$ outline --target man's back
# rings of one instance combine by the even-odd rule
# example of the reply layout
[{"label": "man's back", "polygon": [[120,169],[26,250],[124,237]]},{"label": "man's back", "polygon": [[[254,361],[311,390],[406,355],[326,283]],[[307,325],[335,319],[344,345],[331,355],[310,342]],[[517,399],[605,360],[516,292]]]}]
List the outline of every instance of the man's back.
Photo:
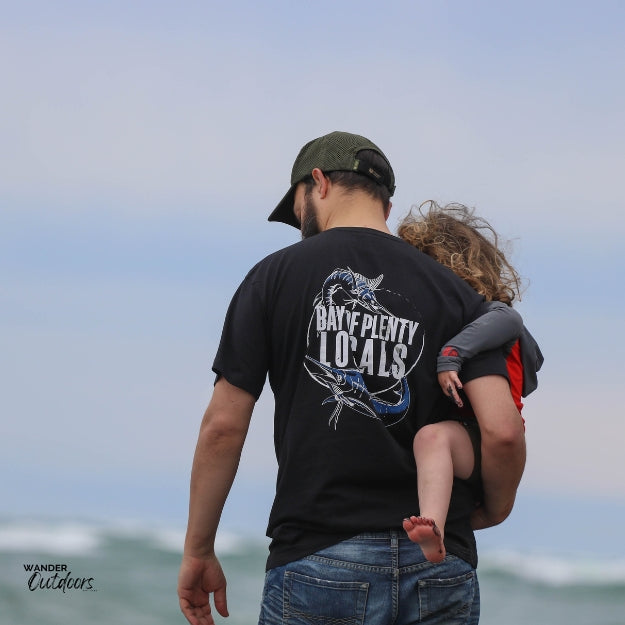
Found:
[{"label": "man's back", "polygon": [[[234,298],[214,369],[231,383],[259,396],[267,370],[276,401],[275,439],[279,468],[277,493],[269,523],[269,534],[273,540],[268,564],[270,568],[301,557],[356,533],[400,526],[402,518],[413,513],[417,504],[412,443],[416,429],[448,407],[437,388],[434,363],[441,344],[477,314],[482,298],[450,272],[396,237],[366,228],[333,228],[269,256],[251,271]],[[468,523],[468,493],[457,492],[452,505],[448,535],[451,553],[475,562],[474,542]]]}]

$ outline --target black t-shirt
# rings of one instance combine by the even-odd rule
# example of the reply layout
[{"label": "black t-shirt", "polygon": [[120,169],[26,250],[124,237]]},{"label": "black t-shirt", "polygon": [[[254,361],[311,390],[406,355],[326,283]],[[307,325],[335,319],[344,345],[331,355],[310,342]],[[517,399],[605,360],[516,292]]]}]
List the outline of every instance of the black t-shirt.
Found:
[{"label": "black t-shirt", "polygon": [[[435,361],[441,345],[482,312],[483,298],[454,274],[397,237],[366,228],[334,228],[267,256],[250,271],[231,301],[213,368],[216,374],[259,398],[267,373],[275,397],[274,440],[278,466],[276,493],[266,534],[272,538],[267,569],[298,559],[361,532],[401,528],[402,518],[419,513],[412,442],[418,428],[453,409],[438,387]],[[472,508],[472,491],[463,483],[455,480],[445,533],[446,550],[477,566],[475,540],[468,521]],[[464,367],[463,380],[488,374],[506,374],[503,354],[486,355]]]}]

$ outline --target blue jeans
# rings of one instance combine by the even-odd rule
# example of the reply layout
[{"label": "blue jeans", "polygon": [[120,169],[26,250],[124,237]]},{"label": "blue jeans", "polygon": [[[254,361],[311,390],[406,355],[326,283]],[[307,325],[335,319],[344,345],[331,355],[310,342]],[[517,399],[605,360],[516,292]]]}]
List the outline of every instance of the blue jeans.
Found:
[{"label": "blue jeans", "polygon": [[479,588],[476,571],[469,563],[449,554],[441,564],[433,564],[425,560],[420,548],[401,531],[362,534],[292,563],[269,570],[266,574],[259,625],[410,625],[414,624],[477,625],[479,618]]}]

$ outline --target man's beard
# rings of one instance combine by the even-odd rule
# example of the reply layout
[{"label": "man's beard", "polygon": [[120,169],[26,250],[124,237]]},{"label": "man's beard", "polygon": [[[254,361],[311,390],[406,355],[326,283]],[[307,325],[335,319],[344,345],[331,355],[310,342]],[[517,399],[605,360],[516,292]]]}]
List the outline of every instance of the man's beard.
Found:
[{"label": "man's beard", "polygon": [[312,192],[305,194],[304,201],[304,207],[301,225],[301,233],[302,239],[305,239],[320,233],[317,217],[317,211],[312,199]]}]

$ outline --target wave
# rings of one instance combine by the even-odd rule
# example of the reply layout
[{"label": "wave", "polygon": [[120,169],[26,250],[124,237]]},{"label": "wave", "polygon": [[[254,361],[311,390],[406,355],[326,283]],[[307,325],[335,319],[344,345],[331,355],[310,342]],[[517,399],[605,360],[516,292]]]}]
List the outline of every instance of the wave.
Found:
[{"label": "wave", "polygon": [[71,555],[88,554],[94,551],[100,543],[99,538],[94,529],[84,525],[72,522],[65,522],[54,524],[45,524],[41,521],[21,521],[4,522],[0,524],[0,552],[15,552],[38,553],[51,555],[62,554]]},{"label": "wave", "polygon": [[[97,557],[108,551],[111,546],[175,555],[182,555],[185,532],[182,527],[165,527],[143,521],[93,521],[30,519],[0,519],[0,554],[7,553],[49,556],[86,556]],[[485,550],[480,553],[479,573],[481,577],[516,579],[532,584],[538,584],[554,587],[605,587],[625,589],[625,559],[593,558],[576,554],[559,555],[523,552],[516,550]],[[218,555],[226,557],[254,557],[262,561],[266,557],[268,540],[263,536],[254,537],[237,531],[219,530],[215,545]]]},{"label": "wave", "polygon": [[[0,553],[17,553],[66,556],[93,556],[112,542],[120,542],[131,543],[135,546],[175,554],[182,554],[185,534],[185,530],[178,527],[163,527],[140,521],[125,520],[112,522],[28,519],[0,520]],[[216,540],[216,550],[222,555],[234,555],[248,553],[250,549],[264,548],[266,544],[263,540],[251,538],[235,532],[219,531]]]},{"label": "wave", "polygon": [[527,582],[555,587],[590,586],[625,587],[625,559],[592,558],[587,556],[573,555],[560,556],[545,554],[531,554],[508,550],[481,553],[478,571],[480,575],[500,575],[517,578]]}]

